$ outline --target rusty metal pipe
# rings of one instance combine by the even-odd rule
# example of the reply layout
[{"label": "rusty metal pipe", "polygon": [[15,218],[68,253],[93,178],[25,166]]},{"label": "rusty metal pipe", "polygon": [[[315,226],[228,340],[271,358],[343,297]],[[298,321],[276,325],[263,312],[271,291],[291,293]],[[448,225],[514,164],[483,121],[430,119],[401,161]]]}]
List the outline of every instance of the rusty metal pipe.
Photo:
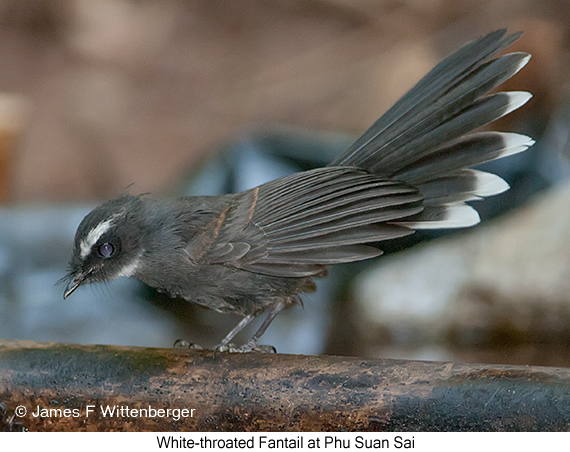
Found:
[{"label": "rusty metal pipe", "polygon": [[[213,357],[212,353],[186,350],[46,343],[23,341],[0,341],[0,429],[11,430],[24,428],[34,431],[414,431],[544,431],[570,430],[570,369],[538,367],[485,365],[393,360],[371,360],[331,356],[300,356],[273,354],[220,355]],[[14,414],[22,405],[28,412],[20,418]],[[165,410],[163,416],[150,410]],[[182,409],[188,410],[187,416],[182,415]]]}]

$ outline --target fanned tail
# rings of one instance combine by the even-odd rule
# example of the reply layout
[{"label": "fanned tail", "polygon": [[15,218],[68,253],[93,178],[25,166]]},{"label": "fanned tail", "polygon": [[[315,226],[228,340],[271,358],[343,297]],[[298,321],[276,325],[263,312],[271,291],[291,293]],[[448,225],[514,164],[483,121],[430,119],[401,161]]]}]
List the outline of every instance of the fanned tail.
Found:
[{"label": "fanned tail", "polygon": [[469,227],[480,221],[477,212],[464,202],[498,194],[508,189],[508,184],[498,176],[466,168],[523,151],[535,142],[529,137],[512,133],[488,132],[470,133],[475,129],[491,122],[524,105],[532,96],[526,92],[507,92],[488,95],[490,91],[518,72],[531,59],[529,54],[517,52],[494,58],[496,54],[511,45],[521,33],[505,36],[506,30],[498,30],[465,45],[440,63],[378,120],[336,160],[330,166],[356,166],[383,177],[403,181],[418,187],[425,198],[425,210],[411,221],[398,223],[415,229],[428,228]]}]

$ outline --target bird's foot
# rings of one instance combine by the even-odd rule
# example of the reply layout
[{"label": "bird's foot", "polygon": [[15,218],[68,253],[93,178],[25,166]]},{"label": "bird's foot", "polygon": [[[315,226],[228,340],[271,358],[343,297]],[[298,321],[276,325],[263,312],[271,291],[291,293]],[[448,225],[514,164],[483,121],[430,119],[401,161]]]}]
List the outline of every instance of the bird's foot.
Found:
[{"label": "bird's foot", "polygon": [[178,349],[184,349],[199,350],[203,350],[204,348],[198,344],[190,343],[185,340],[179,339],[174,342],[173,347],[173,348]]},{"label": "bird's foot", "polygon": [[221,344],[215,347],[214,351],[214,355],[221,353],[249,353],[253,352],[262,353],[277,353],[276,347],[269,345],[259,345],[255,342],[252,341],[240,346],[231,343],[225,344]]}]

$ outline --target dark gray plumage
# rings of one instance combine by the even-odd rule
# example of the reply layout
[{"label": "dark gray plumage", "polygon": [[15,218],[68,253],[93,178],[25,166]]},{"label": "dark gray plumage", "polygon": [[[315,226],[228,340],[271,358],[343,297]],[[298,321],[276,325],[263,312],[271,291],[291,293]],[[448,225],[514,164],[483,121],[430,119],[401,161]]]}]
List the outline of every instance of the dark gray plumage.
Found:
[{"label": "dark gray plumage", "polygon": [[[499,176],[467,168],[474,165],[523,151],[534,143],[524,135],[494,132],[470,132],[522,106],[531,96],[523,92],[486,94],[523,67],[530,57],[525,53],[515,53],[493,57],[518,38],[518,34],[507,36],[501,29],[469,43],[441,62],[329,166],[287,176],[237,194],[157,200],[147,196],[123,195],[98,207],[86,216],[77,230],[65,297],[69,296],[79,285],[123,276],[134,277],[157,289],[221,312],[237,312],[245,317],[222,341],[216,349],[235,351],[259,350],[258,340],[280,310],[297,302],[299,294],[316,290],[313,278],[326,276],[326,265],[362,260],[378,256],[383,252],[371,244],[411,234],[417,229],[469,227],[480,221],[476,211],[465,202],[501,193],[509,187]],[[269,315],[248,344],[238,348],[229,343],[253,318],[265,312]]]}]

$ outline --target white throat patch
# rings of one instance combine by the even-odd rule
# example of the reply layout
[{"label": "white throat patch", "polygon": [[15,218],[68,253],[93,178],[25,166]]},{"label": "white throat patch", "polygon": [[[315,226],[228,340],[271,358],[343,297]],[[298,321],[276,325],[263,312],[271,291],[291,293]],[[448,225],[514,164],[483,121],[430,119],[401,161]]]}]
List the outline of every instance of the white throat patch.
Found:
[{"label": "white throat patch", "polygon": [[141,251],[133,261],[126,265],[122,268],[120,270],[116,275],[117,279],[119,277],[130,277],[135,276],[137,270],[138,270],[140,262],[142,255],[144,252],[144,250],[141,250]]},{"label": "white throat patch", "polygon": [[100,223],[89,232],[86,238],[81,241],[80,246],[80,258],[85,259],[89,254],[93,245],[97,242],[102,235],[109,230],[113,223],[115,219],[118,215],[113,215],[112,217]]}]

